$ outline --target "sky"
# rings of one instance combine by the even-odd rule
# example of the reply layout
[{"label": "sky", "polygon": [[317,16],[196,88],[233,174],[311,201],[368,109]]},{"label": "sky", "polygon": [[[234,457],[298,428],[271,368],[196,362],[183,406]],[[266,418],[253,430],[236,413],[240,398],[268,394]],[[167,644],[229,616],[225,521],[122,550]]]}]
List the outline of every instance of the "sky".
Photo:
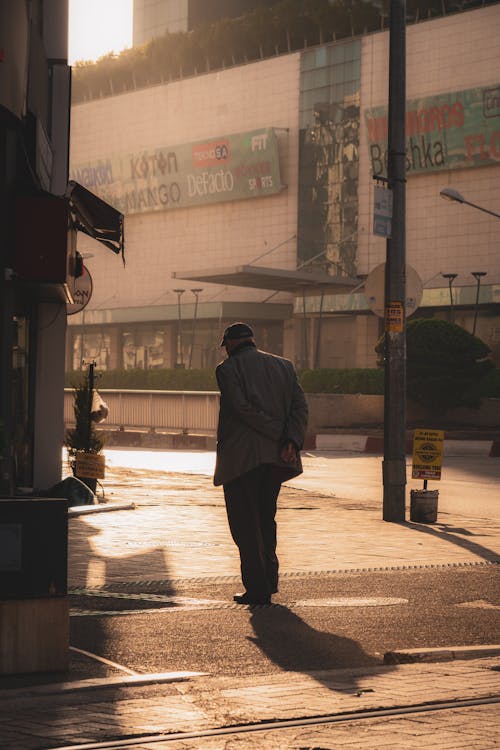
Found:
[{"label": "sky", "polygon": [[132,45],[132,30],[133,0],[69,0],[69,65],[79,60],[94,60],[111,51],[118,52]]}]

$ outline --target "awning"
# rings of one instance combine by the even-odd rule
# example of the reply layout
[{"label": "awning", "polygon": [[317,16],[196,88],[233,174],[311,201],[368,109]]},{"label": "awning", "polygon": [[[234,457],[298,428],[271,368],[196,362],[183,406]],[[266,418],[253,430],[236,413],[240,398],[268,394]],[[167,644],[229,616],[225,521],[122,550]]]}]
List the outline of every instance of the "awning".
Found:
[{"label": "awning", "polygon": [[69,201],[75,228],[100,242],[117,254],[121,254],[124,263],[124,216],[120,212],[75,181],[69,181],[66,197]]},{"label": "awning", "polygon": [[180,272],[176,271],[172,273],[172,278],[183,280],[246,287],[276,291],[297,293],[315,288],[331,288],[339,292],[348,291],[359,285],[359,279],[331,276],[323,273],[311,272],[300,270],[287,270],[248,265],[237,266],[215,269]]}]

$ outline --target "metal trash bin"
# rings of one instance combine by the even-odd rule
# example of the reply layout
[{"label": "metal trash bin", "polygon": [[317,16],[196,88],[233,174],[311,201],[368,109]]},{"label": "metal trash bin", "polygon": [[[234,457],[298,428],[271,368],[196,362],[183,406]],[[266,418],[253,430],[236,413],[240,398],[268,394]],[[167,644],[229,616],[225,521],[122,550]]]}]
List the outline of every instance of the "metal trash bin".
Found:
[{"label": "metal trash bin", "polygon": [[422,489],[420,490],[411,490],[410,497],[411,497],[410,506],[410,521],[420,523],[435,523],[437,519],[438,505],[438,500],[439,490],[430,490]]}]

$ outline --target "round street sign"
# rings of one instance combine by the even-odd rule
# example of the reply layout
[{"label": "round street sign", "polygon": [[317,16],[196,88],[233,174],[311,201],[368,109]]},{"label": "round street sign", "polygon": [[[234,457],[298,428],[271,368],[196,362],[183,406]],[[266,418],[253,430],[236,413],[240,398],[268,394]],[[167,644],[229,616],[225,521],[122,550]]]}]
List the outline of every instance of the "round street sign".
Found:
[{"label": "round street sign", "polygon": [[74,303],[66,305],[67,315],[71,315],[79,312],[83,310],[91,299],[93,287],[92,279],[90,273],[84,264],[83,267],[83,272],[81,276],[75,279],[75,285],[73,295]]},{"label": "round street sign", "polygon": [[[385,318],[385,262],[374,268],[367,277],[365,284],[364,292],[365,298],[369,308],[379,317]],[[410,266],[406,264],[406,289],[405,312],[407,318],[416,311],[421,302],[423,291],[423,284],[417,272]]]},{"label": "round street sign", "polygon": [[422,443],[415,450],[416,456],[424,463],[432,463],[436,461],[441,455],[440,451],[435,444],[430,442]]}]

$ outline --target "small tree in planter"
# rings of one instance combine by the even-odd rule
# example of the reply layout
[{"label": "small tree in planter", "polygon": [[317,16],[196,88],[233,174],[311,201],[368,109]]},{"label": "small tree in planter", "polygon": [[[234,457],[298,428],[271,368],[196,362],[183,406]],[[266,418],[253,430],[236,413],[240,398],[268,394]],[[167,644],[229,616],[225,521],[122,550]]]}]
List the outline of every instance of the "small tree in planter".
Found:
[{"label": "small tree in planter", "polygon": [[95,426],[95,419],[93,410],[94,388],[94,365],[90,364],[88,372],[81,383],[74,386],[74,401],[75,427],[67,430],[64,443],[68,449],[69,463],[74,475],[83,482],[95,493],[98,478],[104,478],[104,457],[100,455],[104,444],[104,438],[97,433]]}]

